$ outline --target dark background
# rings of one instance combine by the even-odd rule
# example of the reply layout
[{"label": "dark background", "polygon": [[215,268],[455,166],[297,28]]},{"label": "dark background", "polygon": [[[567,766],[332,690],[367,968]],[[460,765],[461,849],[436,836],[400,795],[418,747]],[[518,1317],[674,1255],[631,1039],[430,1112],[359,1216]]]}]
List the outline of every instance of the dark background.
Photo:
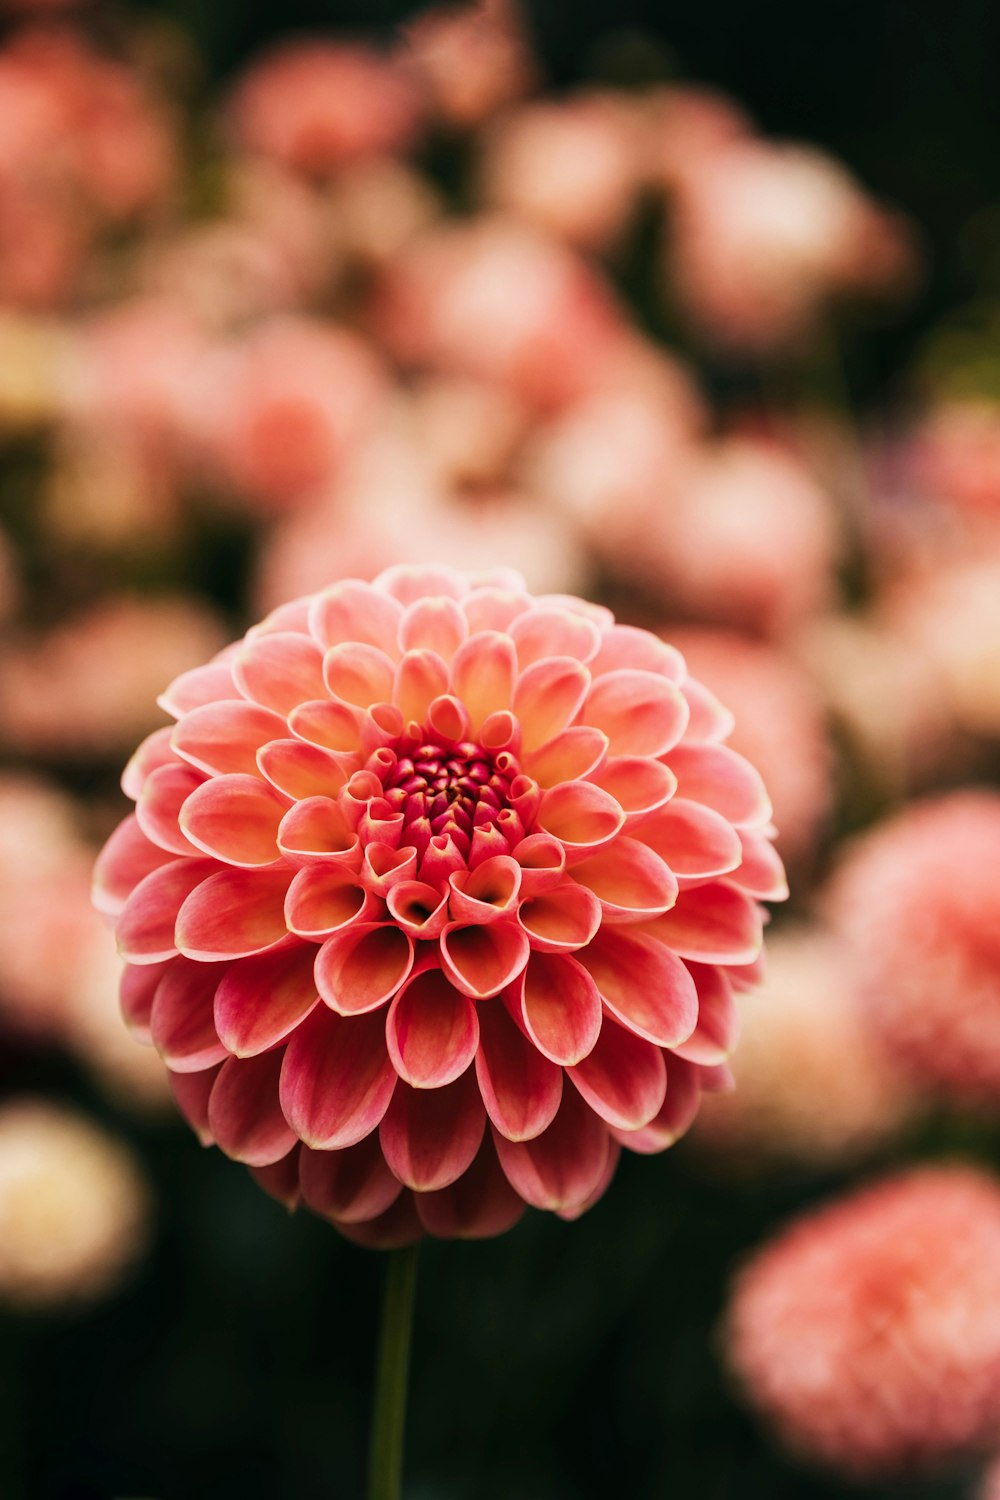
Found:
[{"label": "dark background", "polygon": [[[857,1490],[780,1457],[733,1399],[718,1364],[715,1332],[731,1267],[794,1207],[839,1188],[837,1178],[738,1186],[712,1179],[687,1145],[662,1158],[627,1158],[602,1203],[575,1226],[532,1214],[507,1237],[480,1246],[429,1242],[421,1252],[407,1471],[409,1500],[567,1500],[609,1496],[638,1500],[788,1500],[907,1495],[956,1500],[969,1494],[970,1477]],[[8,1057],[3,1071],[26,1085],[72,1093],[134,1140],[154,1180],[161,1209],[154,1253],[120,1296],[86,1314],[0,1319],[0,1492],[4,1500],[297,1500],[360,1497],[381,1258],[345,1244],[328,1227],[304,1215],[290,1220],[234,1164],[201,1149],[181,1127],[143,1127],[113,1111],[66,1062]],[[528,7],[550,86],[647,69],[718,84],[745,106],[768,133],[818,141],[846,161],[873,190],[904,208],[922,227],[930,260],[929,283],[913,314],[859,342],[852,372],[863,391],[889,388],[929,326],[983,283],[969,220],[998,196],[1000,8],[986,0],[920,7],[897,0],[857,0],[826,7],[739,1],[656,6],[562,2]],[[391,27],[414,10],[385,0],[329,5],[303,0],[180,0],[161,7],[195,36],[211,89],[270,39],[296,29]],[[909,1148],[924,1155],[949,1144],[934,1134]]]}]

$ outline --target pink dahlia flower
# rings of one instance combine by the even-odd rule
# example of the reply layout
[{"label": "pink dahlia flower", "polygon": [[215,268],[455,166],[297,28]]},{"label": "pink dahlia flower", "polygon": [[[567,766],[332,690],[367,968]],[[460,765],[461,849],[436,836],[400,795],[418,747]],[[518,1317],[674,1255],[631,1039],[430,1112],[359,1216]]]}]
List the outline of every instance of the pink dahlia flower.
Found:
[{"label": "pink dahlia flower", "polygon": [[96,902],[117,918],[125,1016],[139,1036],[152,1039],[172,1072],[179,1105],[201,1136],[257,1170],[262,1184],[291,1205],[301,1199],[351,1237],[376,1245],[402,1244],[421,1234],[486,1236],[509,1228],[528,1204],[574,1218],[604,1193],[622,1145],[646,1154],[668,1147],[693,1120],[701,1088],[718,1085],[734,1028],[733,990],[752,976],[761,945],[761,899],[783,892],[766,792],[755,770],[723,744],[731,719],[667,644],[574,597],[529,597],[517,575],[396,566],[369,584],[349,580],[281,608],[207,665],[179,677],[160,700],[178,721],[147,738],[128,765],[123,784],[138,806],[107,842],[96,871]]},{"label": "pink dahlia flower", "polygon": [[975,1492],[975,1500],[1000,1500],[1000,1457],[997,1457],[990,1465],[982,1477],[979,1488]]},{"label": "pink dahlia flower", "polygon": [[917,1080],[959,1100],[1000,1101],[1000,893],[996,878],[997,851],[1000,846],[1000,793],[987,790],[961,790],[913,804],[859,839],[836,870],[828,897],[831,913],[853,956],[860,995],[873,1022]]},{"label": "pink dahlia flower", "polygon": [[976,1169],[955,1165],[918,1168],[895,1176],[806,1215],[755,1256],[737,1279],[726,1328],[729,1360],[748,1397],[793,1447],[836,1467],[861,1475],[909,1470],[942,1464],[970,1449],[995,1444],[1000,1425],[1000,1184]]}]

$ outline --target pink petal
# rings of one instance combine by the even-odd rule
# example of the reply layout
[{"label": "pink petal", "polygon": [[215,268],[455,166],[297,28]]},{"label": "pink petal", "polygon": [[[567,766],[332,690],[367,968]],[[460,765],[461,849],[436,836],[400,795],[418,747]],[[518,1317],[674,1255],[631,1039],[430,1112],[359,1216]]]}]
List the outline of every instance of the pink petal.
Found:
[{"label": "pink petal", "polygon": [[250,1167],[250,1174],[256,1183],[270,1196],[280,1203],[291,1213],[299,1206],[301,1195],[299,1184],[299,1158],[302,1149],[297,1142],[292,1150],[277,1162],[263,1166]]},{"label": "pink petal", "polygon": [[461,600],[469,590],[467,575],[456,569],[443,565],[401,563],[390,566],[378,574],[373,581],[373,587],[390,595],[406,606],[425,596],[441,596]]},{"label": "pink petal", "polygon": [[137,804],[135,816],[142,831],[148,839],[176,855],[189,855],[195,853],[195,847],[180,828],[178,820],[181,809],[187,798],[205,782],[202,774],[185,765],[175,763],[162,766],[148,776]]},{"label": "pink petal", "polygon": [[151,1037],[162,1058],[173,1072],[200,1072],[226,1059],[227,1049],[215,1029],[213,1010],[215,991],[228,966],[194,963],[182,957],[167,966],[154,995],[150,1018]]},{"label": "pink petal", "polygon": [[153,732],[144,739],[130,758],[121,776],[121,789],[130,800],[137,801],[149,776],[155,771],[166,765],[177,764],[177,757],[172,747],[173,726],[166,726]]},{"label": "pink petal", "polygon": [[587,664],[598,654],[602,639],[601,632],[591,620],[559,609],[551,608],[538,608],[520,616],[512,625],[509,633],[516,646],[519,664],[522,670],[535,662],[548,657],[560,656],[573,658]]},{"label": "pink petal", "polygon": [[635,1131],[613,1130],[614,1138],[628,1149],[641,1154],[654,1154],[669,1148],[687,1131],[697,1115],[701,1097],[700,1068],[668,1053],[665,1058],[667,1073],[667,1086],[665,1099],[658,1113],[649,1123]]},{"label": "pink petal", "polygon": [[570,858],[584,858],[611,842],[620,832],[625,822],[625,815],[617,802],[607,793],[587,782],[567,782],[548,789],[543,796],[538,816],[538,826],[562,842]]},{"label": "pink petal", "polygon": [[686,967],[664,942],[644,932],[604,927],[587,949],[581,951],[579,958],[595,982],[605,1005],[614,1017],[630,1030],[659,1046],[671,1047],[689,1037],[697,1022],[698,1003],[695,985]]},{"label": "pink petal", "polygon": [[669,910],[677,898],[678,888],[676,879],[666,863],[639,839],[621,837],[609,847],[574,867],[573,878],[597,896],[607,921],[633,921],[655,916]]},{"label": "pink petal", "polygon": [[681,690],[689,706],[690,715],[685,737],[686,741],[715,742],[728,738],[735,726],[734,716],[704,685],[689,676],[681,685]]},{"label": "pink petal", "polygon": [[485,1128],[486,1116],[472,1071],[441,1089],[414,1089],[400,1081],[380,1126],[380,1141],[388,1165],[400,1182],[418,1192],[439,1190],[453,1183],[468,1169],[478,1152]]},{"label": "pink petal", "polygon": [[297,1028],[286,1047],[280,1082],[281,1105],[289,1125],[308,1147],[319,1151],[338,1150],[354,1145],[370,1134],[381,1121],[397,1083],[397,1075],[386,1053],[383,1018],[375,1014],[344,1018],[320,1006]]},{"label": "pink petal", "polygon": [[208,1122],[216,1143],[229,1156],[250,1166],[266,1166],[278,1161],[295,1146],[295,1135],[286,1122],[279,1103],[278,1088],[283,1054],[278,1050],[248,1059],[231,1058],[223,1064],[211,1092],[208,1107]]},{"label": "pink petal", "polygon": [[613,1180],[620,1156],[620,1147],[613,1138],[609,1142],[608,1156],[603,1170],[597,1182],[585,1199],[568,1207],[557,1210],[557,1216],[567,1222],[575,1221],[597,1203],[607,1190]]},{"label": "pink petal", "polygon": [[507,632],[513,621],[533,608],[533,602],[529,595],[517,588],[507,588],[499,586],[484,586],[473,589],[461,602],[472,634],[488,631]]},{"label": "pink petal", "polygon": [[299,870],[290,884],[285,900],[285,920],[289,931],[305,938],[319,939],[327,937],[357,921],[364,921],[380,908],[359,882],[354,872],[338,864],[315,863]]},{"label": "pink petal", "polygon": [[406,653],[397,664],[392,690],[392,700],[398,707],[404,721],[423,724],[431,702],[448,691],[449,675],[446,663],[436,652],[429,650],[413,650]]},{"label": "pink petal", "polygon": [[210,774],[258,774],[257,751],[269,741],[287,734],[287,724],[282,716],[256,704],[240,700],[209,703],[194,710],[183,717],[173,730],[171,743],[177,754],[194,766]]},{"label": "pink petal", "polygon": [[735,1003],[732,987],[726,975],[713,965],[689,963],[688,967],[696,984],[699,1003],[698,1024],[688,1039],[673,1049],[677,1056],[702,1066],[714,1066],[725,1062],[735,1046],[739,1032],[739,1013]]},{"label": "pink petal", "polygon": [[313,596],[309,611],[309,629],[317,643],[325,649],[343,643],[359,643],[375,647],[394,658],[398,651],[398,631],[403,612],[402,605],[384,592],[358,580],[345,580]]},{"label": "pink petal", "polygon": [[609,759],[597,770],[591,773],[588,779],[612,796],[621,807],[630,823],[642,821],[669,802],[676,790],[676,778],[663,762],[639,756],[617,756]]},{"label": "pink petal", "polygon": [[169,1086],[178,1109],[195,1132],[201,1145],[205,1147],[214,1145],[214,1138],[208,1122],[208,1111],[211,1094],[222,1067],[222,1064],[200,1073],[182,1074],[168,1073]]},{"label": "pink petal", "polygon": [[429,734],[433,739],[445,744],[458,743],[465,740],[470,730],[470,722],[468,712],[463,702],[453,695],[445,694],[435,699],[428,707],[426,718],[426,726]]},{"label": "pink petal", "polygon": [[468,623],[464,612],[454,600],[444,597],[427,597],[415,601],[406,608],[399,629],[399,643],[403,650],[427,649],[435,652],[449,663],[468,635]]},{"label": "pink petal", "polygon": [[240,700],[240,692],[235,683],[231,662],[214,661],[180,674],[156,700],[159,706],[177,719],[206,704],[222,700]]},{"label": "pink petal", "polygon": [[727,746],[706,744],[677,745],[670,753],[669,764],[678,779],[678,796],[707,805],[734,825],[753,827],[768,822],[772,814],[771,804],[760,776],[748,761]]},{"label": "pink petal", "polygon": [[473,1163],[454,1184],[438,1191],[418,1194],[415,1199],[416,1209],[422,1223],[429,1233],[445,1239],[471,1239],[492,1237],[504,1233],[518,1221],[525,1211],[524,1201],[510,1186],[499,1165],[491,1138],[487,1134]]},{"label": "pink petal", "polygon": [[517,660],[514,646],[509,636],[498,630],[483,630],[469,637],[458,650],[452,663],[451,672],[452,691],[464,703],[469,715],[472,732],[476,733],[487,718],[494,713],[511,709],[517,672]]},{"label": "pink petal", "polygon": [[518,678],[514,695],[513,710],[521,725],[523,750],[530,752],[545,745],[570,725],[586,699],[591,681],[589,670],[574,658],[553,656],[535,663],[524,670]]},{"label": "pink petal", "polygon": [[581,1061],[596,1043],[602,1024],[601,998],[590,975],[576,959],[565,955],[533,953],[522,978],[504,997],[515,1018],[541,1053],[554,1063],[569,1066]]},{"label": "pink petal", "polygon": [[607,1128],[574,1089],[565,1089],[557,1116],[542,1134],[529,1141],[511,1142],[494,1130],[494,1143],[501,1166],[512,1187],[529,1204],[540,1209],[560,1211],[582,1204],[592,1193],[604,1174],[611,1146]]},{"label": "pink petal", "polygon": [[601,903],[592,892],[568,879],[563,884],[522,901],[517,918],[528,934],[533,950],[541,952],[571,951],[587,945],[600,927],[602,915]]},{"label": "pink petal", "polygon": [[404,880],[391,888],[386,899],[389,912],[402,929],[416,939],[427,940],[439,936],[448,922],[448,892],[417,880]]},{"label": "pink petal", "polygon": [[393,887],[407,881],[412,883],[417,863],[416,850],[411,847],[395,849],[384,843],[373,843],[365,848],[363,865],[360,879],[367,889],[384,898]]},{"label": "pink petal", "polygon": [[654,757],[662,754],[677,744],[687,725],[689,709],[679,689],[667,678],[655,673],[622,668],[596,679],[583,707],[583,719],[604,731],[610,741],[609,752],[612,756],[630,755]]},{"label": "pink petal", "polygon": [[467,1069],[475,1054],[480,1036],[475,1004],[451,985],[439,969],[429,968],[409,980],[393,999],[386,1020],[386,1040],[389,1055],[398,1074],[407,1083],[417,1089],[437,1089],[451,1083]]},{"label": "pink petal", "polygon": [[615,624],[602,635],[601,647],[591,667],[594,678],[620,669],[632,669],[655,673],[680,685],[686,674],[685,663],[679,651],[646,629],[627,625]]},{"label": "pink petal", "polygon": [[478,1007],[480,1031],[479,1047],[476,1056],[476,1073],[483,1102],[494,1126],[509,1140],[528,1140],[541,1133],[556,1115],[562,1092],[562,1069],[542,1055],[514,1022],[503,1003],[487,1002]]},{"label": "pink petal", "polygon": [[277,845],[282,854],[295,863],[318,859],[324,863],[343,862],[353,868],[360,864],[359,840],[354,828],[348,823],[340,804],[329,797],[310,797],[293,805],[284,816],[277,832]]},{"label": "pink petal", "polygon": [[187,798],[181,811],[180,820],[182,830],[193,845],[225,863],[247,869],[253,869],[274,863],[279,857],[276,834],[288,805],[286,799],[257,777],[234,774],[216,777],[199,785]]},{"label": "pink petal", "polygon": [[150,1021],[154,996],[161,978],[179,959],[171,959],[157,964],[137,966],[124,965],[119,982],[119,1000],[122,1017],[135,1040],[146,1045],[151,1044]]},{"label": "pink petal", "polygon": [[375,647],[352,642],[330,647],[323,660],[323,673],[328,691],[338,700],[354,707],[366,709],[372,704],[390,700],[395,670],[393,660],[384,652]]},{"label": "pink petal", "polygon": [[450,914],[454,920],[470,923],[494,921],[516,910],[521,881],[521,867],[509,856],[496,856],[480,863],[472,871],[461,871],[451,876]]},{"label": "pink petal", "polygon": [[678,797],[642,824],[641,839],[667,863],[680,881],[703,881],[735,869],[741,858],[740,838],[729,822],[719,813],[699,802]]},{"label": "pink petal", "polygon": [[288,715],[288,725],[296,736],[308,742],[338,753],[357,753],[361,750],[360,719],[359,711],[328,699],[301,702]]},{"label": "pink petal", "polygon": [[726,883],[716,882],[682,891],[674,908],[651,925],[657,936],[683,958],[693,959],[701,962],[739,965],[752,962],[760,952],[762,944],[762,919],[760,910],[754,901]]},{"label": "pink petal", "polygon": [[731,882],[749,895],[761,900],[780,901],[788,899],[789,889],[782,861],[768,835],[754,831],[742,831],[740,837],[742,848],[742,859],[740,865],[728,875]]},{"label": "pink petal", "polygon": [[383,1250],[399,1249],[420,1240],[423,1236],[423,1228],[416,1211],[413,1194],[405,1190],[387,1211],[376,1218],[359,1223],[339,1221],[335,1224],[338,1232],[350,1241],[368,1249]]},{"label": "pink petal", "polygon": [[264,950],[285,937],[284,900],[292,872],[286,868],[275,870],[226,869],[205,879],[186,899],[178,912],[176,924],[176,945],[187,957],[205,961],[248,956]]},{"label": "pink petal", "polygon": [[157,868],[139,882],[129,896],[119,917],[116,931],[119,950],[127,962],[137,964],[156,963],[176,955],[175,928],[178,913],[186,899],[219,868],[213,860],[181,858]]},{"label": "pink petal", "polygon": [[525,772],[536,780],[540,786],[547,788],[562,782],[569,782],[593,776],[606,757],[608,746],[607,737],[603,732],[588,725],[574,725],[564,730],[539,749],[522,758]]},{"label": "pink petal", "polygon": [[229,1051],[238,1057],[255,1056],[282,1041],[298,1026],[318,1001],[318,993],[313,975],[316,947],[306,943],[289,942],[268,953],[241,960],[229,967],[218,986],[214,999],[214,1019],[218,1034]]},{"label": "pink petal", "polygon": [[302,596],[275,607],[261,620],[249,628],[246,634],[251,639],[260,635],[281,632],[308,634],[309,614],[312,596]]},{"label": "pink petal", "polygon": [[561,842],[550,834],[537,833],[528,836],[515,846],[512,853],[522,870],[521,891],[523,896],[528,897],[549,889],[562,882],[566,866],[566,851]]},{"label": "pink petal", "polygon": [[333,752],[298,739],[281,738],[272,740],[261,748],[257,757],[258,769],[276,789],[296,801],[315,796],[335,797],[357,768],[356,757]]},{"label": "pink petal", "polygon": [[254,702],[285,716],[299,704],[326,696],[323,674],[323,656],[318,646],[308,637],[300,634],[278,632],[247,640],[238,652],[233,665],[233,675],[241,691]]},{"label": "pink petal", "polygon": [[568,1077],[591,1108],[609,1125],[623,1129],[638,1129],[655,1117],[663,1103],[668,1083],[663,1051],[609,1019],[603,1026],[596,1044],[586,1058],[577,1065],[566,1070]]},{"label": "pink petal", "polygon": [[92,898],[95,906],[103,913],[114,916],[120,912],[130,894],[141,881],[155,870],[175,861],[175,856],[149,841],[140,829],[136,816],[130,813],[109,837],[99,855],[94,868]]},{"label": "pink petal", "polygon": [[535,596],[535,608],[546,608],[553,607],[568,613],[590,620],[603,634],[615,625],[613,612],[606,606],[594,603],[575,595],[555,593]]},{"label": "pink petal", "polygon": [[377,1133],[373,1132],[354,1146],[338,1150],[315,1151],[302,1147],[299,1165],[299,1179],[304,1200],[313,1211],[326,1219],[348,1223],[361,1223],[379,1217],[394,1203],[402,1190],[401,1184],[387,1166]]},{"label": "pink petal", "polygon": [[522,929],[508,920],[484,925],[465,925],[453,922],[444,928],[439,939],[442,965],[454,985],[465,994],[475,998],[483,998],[494,995],[514,980],[524,967],[529,955],[529,941]]},{"label": "pink petal", "polygon": [[378,1009],[392,996],[408,976],[413,965],[414,952],[412,939],[393,924],[357,923],[330,937],[319,951],[315,965],[316,980],[320,995],[328,1007],[344,1016],[355,1016]]}]

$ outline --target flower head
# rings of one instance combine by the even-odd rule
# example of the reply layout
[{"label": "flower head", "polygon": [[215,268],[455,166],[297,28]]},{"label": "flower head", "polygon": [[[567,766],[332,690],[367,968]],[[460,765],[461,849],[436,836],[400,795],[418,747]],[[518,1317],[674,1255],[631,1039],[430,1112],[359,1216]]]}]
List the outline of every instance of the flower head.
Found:
[{"label": "flower head", "polygon": [[995,1443],[1000,1424],[1000,1185],[973,1168],[947,1165],[919,1168],[885,1180],[804,1217],[759,1253],[737,1280],[727,1324],[728,1357],[749,1398],[793,1446],[832,1465],[859,1474],[906,1470],[945,1462],[969,1448]]},{"label": "flower head", "polygon": [[304,1201],[353,1237],[386,1245],[419,1235],[493,1234],[509,1226],[527,1203],[574,1218],[606,1189],[621,1145],[646,1153],[666,1148],[692,1121],[701,1088],[717,1085],[733,1029],[733,991],[752,973],[761,943],[760,899],[784,894],[765,789],[750,765],[724,745],[731,717],[686,671],[681,655],[648,632],[616,624],[610,611],[567,596],[529,597],[518,575],[397,566],[368,584],[350,580],[280,608],[212,662],[177,679],[160,700],[178,721],[143,742],[122,782],[138,806],[107,843],[96,872],[97,904],[117,916],[125,1014],[138,1034],[153,1040],[173,1073],[178,1103],[202,1136],[253,1168],[279,1198]]}]

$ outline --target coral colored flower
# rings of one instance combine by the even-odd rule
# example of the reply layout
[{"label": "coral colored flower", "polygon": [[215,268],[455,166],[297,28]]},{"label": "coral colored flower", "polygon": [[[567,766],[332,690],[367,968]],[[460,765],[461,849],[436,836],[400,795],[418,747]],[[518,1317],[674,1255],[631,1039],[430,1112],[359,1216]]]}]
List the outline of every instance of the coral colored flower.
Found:
[{"label": "coral colored flower", "polygon": [[487,118],[499,108],[525,95],[536,82],[536,70],[520,6],[513,0],[474,0],[473,4],[434,6],[405,27],[408,54],[440,118],[454,126],[469,127]]},{"label": "coral colored flower", "polygon": [[993,790],[963,790],[913,804],[859,839],[835,873],[828,899],[832,915],[854,958],[861,997],[874,1023],[917,1080],[960,1100],[1000,1101],[1000,892],[996,876],[1000,831],[1000,795]]},{"label": "coral colored flower", "polygon": [[975,1500],[1000,1500],[1000,1458],[996,1458],[982,1477],[980,1486],[975,1492]]},{"label": "coral colored flower", "polygon": [[693,1120],[701,1088],[718,1086],[734,1027],[734,994],[753,974],[761,943],[761,899],[784,893],[766,792],[754,769],[723,744],[731,719],[668,645],[646,631],[616,624],[610,611],[567,596],[530,597],[517,574],[397,566],[368,584],[350,580],[280,608],[212,662],[177,679],[160,701],[177,719],[142,743],[122,781],[138,807],[107,842],[96,871],[96,903],[114,916],[126,968],[121,1002],[133,1030],[154,1042],[172,1072],[179,1105],[202,1137],[257,1170],[263,1185],[290,1204],[301,1199],[351,1237],[382,1246],[419,1236],[491,1235],[510,1227],[528,1204],[573,1218],[598,1198],[611,1180],[620,1145],[646,1154],[668,1147]]},{"label": "coral colored flower", "polygon": [[980,1171],[957,1165],[918,1168],[889,1178],[803,1217],[755,1256],[737,1279],[727,1321],[728,1358],[749,1400],[796,1450],[858,1475],[910,1470],[942,1464],[970,1449],[994,1445],[1000,1426],[1000,1184]]}]

